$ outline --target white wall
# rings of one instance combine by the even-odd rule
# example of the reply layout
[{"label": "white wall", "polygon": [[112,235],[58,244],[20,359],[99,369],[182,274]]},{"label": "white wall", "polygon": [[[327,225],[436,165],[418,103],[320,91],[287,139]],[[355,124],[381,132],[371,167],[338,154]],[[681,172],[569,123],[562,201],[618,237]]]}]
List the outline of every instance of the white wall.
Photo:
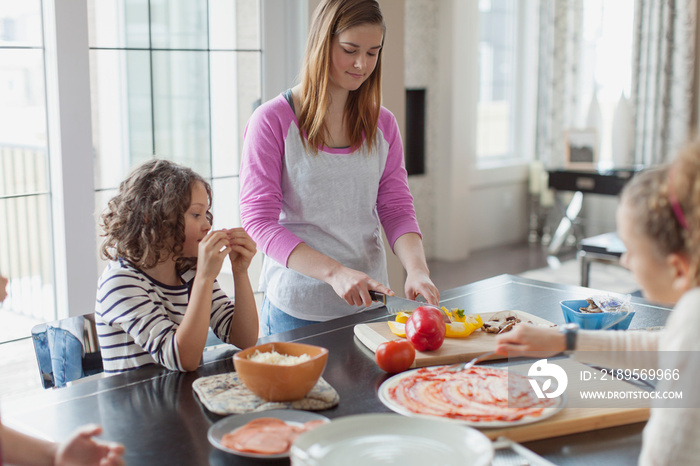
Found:
[{"label": "white wall", "polygon": [[[382,102],[396,117],[401,133],[405,135],[405,91],[403,83],[405,82],[404,71],[404,32],[405,4],[403,0],[379,0],[387,30],[383,51],[382,86]],[[398,296],[404,296],[405,272],[399,260],[393,253],[385,237],[384,237],[387,253],[389,285]]]},{"label": "white wall", "polygon": [[511,244],[526,241],[528,230],[528,198],[527,171],[524,165],[489,170],[485,169],[478,170],[477,175],[469,183],[470,187],[468,208],[471,220],[468,225],[470,241],[470,251],[501,245]]},{"label": "white wall", "polygon": [[262,101],[265,102],[275,97],[280,93],[295,85],[302,63],[308,27],[308,3],[304,0],[264,0],[261,4],[263,17],[265,21],[262,29],[263,67],[263,78]]},{"label": "white wall", "polygon": [[[406,6],[405,64],[407,88],[426,87],[427,110],[426,121],[426,176],[414,176],[409,179],[426,245],[426,252],[430,258],[450,261],[466,259],[472,250],[523,241],[527,239],[527,170],[525,164],[498,168],[478,167],[475,144],[476,105],[478,100],[478,77],[476,47],[478,36],[478,3],[460,0],[405,0]],[[471,19],[472,23],[465,23],[465,19]]]},{"label": "white wall", "polygon": [[429,46],[438,40],[438,20],[439,8],[435,8],[432,0],[406,0],[406,4],[404,45],[405,59],[403,66],[405,73],[405,88],[410,89],[426,88],[425,143],[426,164],[425,164],[426,174],[409,176],[409,185],[413,196],[418,220],[423,236],[426,256],[432,258],[435,254],[436,225],[435,204],[436,191],[435,186],[437,179],[436,173],[438,166],[435,148],[438,141],[438,131],[437,116],[441,111],[437,82],[439,76],[437,55],[434,48]]}]

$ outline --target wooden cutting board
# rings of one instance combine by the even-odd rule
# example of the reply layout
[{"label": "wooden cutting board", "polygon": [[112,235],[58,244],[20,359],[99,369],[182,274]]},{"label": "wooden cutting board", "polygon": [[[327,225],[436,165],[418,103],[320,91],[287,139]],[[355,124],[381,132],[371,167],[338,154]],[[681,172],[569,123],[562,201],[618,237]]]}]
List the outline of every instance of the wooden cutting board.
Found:
[{"label": "wooden cutting board", "polygon": [[[650,414],[650,400],[641,399],[632,401],[624,400],[624,408],[620,408],[621,402],[614,399],[589,401],[590,407],[580,407],[570,408],[565,405],[563,409],[550,418],[538,422],[517,427],[513,427],[493,429],[480,429],[486,436],[493,440],[499,437],[504,436],[516,442],[524,442],[595,430],[605,428],[648,421]],[[585,382],[573,377],[569,378],[566,393],[575,396],[580,390],[591,391],[620,392],[645,391],[621,380],[602,380],[602,373],[572,359],[556,359],[556,363],[564,368],[568,374],[577,374],[584,370],[598,375]],[[522,373],[526,374],[530,364],[519,366],[511,366],[520,369]]]},{"label": "wooden cutting board", "polygon": [[[446,338],[443,344],[438,350],[427,352],[416,351],[416,357],[412,367],[422,367],[436,365],[449,364],[468,361],[480,354],[494,350],[496,335],[477,330],[469,336],[464,338]],[[401,338],[392,333],[386,322],[375,322],[366,324],[359,324],[354,327],[355,336],[369,349],[374,352],[380,343]],[[515,313],[521,320],[549,326],[554,326],[552,322],[522,311],[498,311]],[[485,322],[496,312],[479,314]],[[505,356],[495,355],[488,359],[503,359]]]}]

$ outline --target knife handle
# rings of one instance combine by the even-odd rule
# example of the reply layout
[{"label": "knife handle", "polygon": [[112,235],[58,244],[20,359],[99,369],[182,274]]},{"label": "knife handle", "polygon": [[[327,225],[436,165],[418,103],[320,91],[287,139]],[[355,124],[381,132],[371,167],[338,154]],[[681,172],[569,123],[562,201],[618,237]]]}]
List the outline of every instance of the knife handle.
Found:
[{"label": "knife handle", "polygon": [[368,290],[370,296],[373,301],[376,301],[386,305],[386,295],[383,293],[379,292],[375,290]]}]

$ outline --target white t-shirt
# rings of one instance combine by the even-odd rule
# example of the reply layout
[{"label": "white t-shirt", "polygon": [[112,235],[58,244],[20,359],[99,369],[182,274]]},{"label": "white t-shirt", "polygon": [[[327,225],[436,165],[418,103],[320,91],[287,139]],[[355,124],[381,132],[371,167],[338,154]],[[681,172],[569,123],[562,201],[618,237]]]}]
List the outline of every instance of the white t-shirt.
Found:
[{"label": "white t-shirt", "polygon": [[[643,445],[639,461],[640,465],[682,465],[697,464],[700,460],[700,409],[689,406],[698,406],[700,375],[700,337],[697,332],[700,327],[700,288],[695,288],[685,293],[674,308],[662,332],[627,331],[580,331],[577,340],[576,351],[573,357],[579,361],[607,367],[636,368],[645,369],[656,368],[678,370],[680,380],[664,379],[657,387],[658,392],[679,391],[683,393],[683,408],[664,407],[662,402],[655,402],[652,406],[651,415],[643,434]],[[635,359],[635,352],[644,352],[646,360]]]}]

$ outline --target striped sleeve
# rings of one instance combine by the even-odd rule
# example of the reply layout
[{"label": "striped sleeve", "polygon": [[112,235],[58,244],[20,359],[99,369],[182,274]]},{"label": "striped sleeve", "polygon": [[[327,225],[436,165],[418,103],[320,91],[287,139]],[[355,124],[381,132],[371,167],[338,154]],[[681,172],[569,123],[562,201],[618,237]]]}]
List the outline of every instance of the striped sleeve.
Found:
[{"label": "striped sleeve", "polygon": [[[126,369],[140,367],[150,362],[159,364],[171,370],[184,371],[180,362],[175,333],[178,325],[170,319],[166,310],[166,304],[171,305],[165,299],[161,299],[150,284],[134,271],[126,268],[113,267],[111,273],[104,274],[98,286],[95,318],[98,323],[98,333],[106,372],[121,372]],[[186,304],[187,294],[184,290],[184,299]]]}]

